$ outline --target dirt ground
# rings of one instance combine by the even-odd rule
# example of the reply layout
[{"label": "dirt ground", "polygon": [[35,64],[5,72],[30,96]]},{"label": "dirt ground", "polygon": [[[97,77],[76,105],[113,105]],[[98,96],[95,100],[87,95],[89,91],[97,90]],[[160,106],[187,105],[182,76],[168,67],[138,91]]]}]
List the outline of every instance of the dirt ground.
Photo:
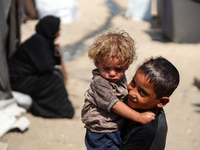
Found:
[{"label": "dirt ground", "polygon": [[[84,101],[84,93],[89,86],[90,80],[92,76],[91,71],[94,67],[92,63],[87,56],[87,48],[93,41],[94,37],[94,33],[98,33],[109,28],[119,28],[127,31],[136,42],[138,59],[128,70],[126,74],[129,83],[134,74],[138,65],[151,56],[163,56],[170,60],[179,70],[181,78],[179,86],[170,99],[170,103],[165,106],[165,110],[168,123],[168,133],[167,137],[166,150],[197,150],[200,146],[200,130],[199,126],[200,122],[200,92],[197,87],[193,85],[195,77],[200,79],[200,69],[199,65],[200,61],[200,44],[194,44],[174,43],[163,39],[160,30],[154,22],[153,26],[150,22],[142,21],[138,22],[131,19],[124,19],[124,13],[121,13],[110,15],[109,10],[106,4],[106,0],[79,0],[79,8],[80,16],[74,23],[62,25],[62,34],[58,42],[65,50],[71,44],[81,43],[85,46],[85,50],[74,59],[65,63],[68,74],[68,81],[66,85],[71,100],[76,110],[75,117],[72,119],[45,119],[40,117],[36,117],[28,113],[24,114],[30,121],[31,123],[27,131],[23,133],[17,132],[10,132],[4,135],[0,140],[2,142],[8,143],[8,150],[76,150],[85,150],[84,139],[85,130],[81,120],[80,112]],[[34,32],[35,20],[29,20],[28,22],[22,25],[22,41],[28,37]],[[126,10],[128,0],[115,0],[121,10]]]}]

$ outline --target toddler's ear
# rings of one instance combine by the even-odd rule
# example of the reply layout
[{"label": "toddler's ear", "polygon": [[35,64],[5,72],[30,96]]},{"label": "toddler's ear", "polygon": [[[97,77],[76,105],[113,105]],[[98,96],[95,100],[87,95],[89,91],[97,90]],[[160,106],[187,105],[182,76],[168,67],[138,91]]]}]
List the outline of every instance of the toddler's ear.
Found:
[{"label": "toddler's ear", "polygon": [[165,106],[169,101],[169,97],[162,97],[157,104],[158,105],[156,106],[160,108]]},{"label": "toddler's ear", "polygon": [[126,67],[126,71],[129,67],[129,66],[128,64]]},{"label": "toddler's ear", "polygon": [[95,65],[98,69],[98,62],[95,62]]}]

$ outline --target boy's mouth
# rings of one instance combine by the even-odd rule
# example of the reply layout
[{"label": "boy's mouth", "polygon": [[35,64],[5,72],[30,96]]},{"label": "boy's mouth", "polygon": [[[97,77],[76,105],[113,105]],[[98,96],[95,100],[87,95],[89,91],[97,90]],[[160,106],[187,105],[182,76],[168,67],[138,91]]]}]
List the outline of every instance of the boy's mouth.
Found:
[{"label": "boy's mouth", "polygon": [[133,98],[129,96],[128,99],[130,101],[134,103],[136,103],[136,102],[135,98]]}]

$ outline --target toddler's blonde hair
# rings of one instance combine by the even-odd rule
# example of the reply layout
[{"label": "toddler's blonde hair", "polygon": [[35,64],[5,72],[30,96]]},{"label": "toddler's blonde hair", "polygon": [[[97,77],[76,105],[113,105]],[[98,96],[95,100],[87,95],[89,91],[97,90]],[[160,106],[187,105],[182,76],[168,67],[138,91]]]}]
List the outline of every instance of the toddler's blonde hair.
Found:
[{"label": "toddler's blonde hair", "polygon": [[136,54],[135,41],[130,37],[128,33],[123,30],[119,31],[111,31],[111,30],[109,31],[104,33],[98,37],[95,41],[90,47],[88,53],[89,58],[93,60],[94,63],[98,63],[106,56],[111,59],[116,57],[123,60],[125,63],[125,65],[129,66],[136,58]]}]

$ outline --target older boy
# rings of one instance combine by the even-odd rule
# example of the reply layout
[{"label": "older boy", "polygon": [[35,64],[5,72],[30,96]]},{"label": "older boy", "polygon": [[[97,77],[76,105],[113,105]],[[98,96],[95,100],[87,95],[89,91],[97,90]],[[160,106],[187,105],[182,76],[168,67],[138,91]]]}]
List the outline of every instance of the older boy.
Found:
[{"label": "older boy", "polygon": [[124,129],[123,133],[123,137],[122,146],[121,150],[130,150],[128,149],[135,150],[164,150],[165,146],[167,131],[167,124],[164,111],[162,107],[163,107],[169,102],[169,98],[174,91],[177,87],[179,83],[179,75],[178,71],[174,66],[174,65],[164,58],[158,57],[154,59],[152,58],[147,61],[141,66],[140,66],[132,80],[128,86],[129,95],[127,97],[126,101],[129,106],[135,110],[141,112],[149,110],[153,111],[156,115],[156,119],[151,122],[143,125],[136,123],[130,121],[128,126]]}]

